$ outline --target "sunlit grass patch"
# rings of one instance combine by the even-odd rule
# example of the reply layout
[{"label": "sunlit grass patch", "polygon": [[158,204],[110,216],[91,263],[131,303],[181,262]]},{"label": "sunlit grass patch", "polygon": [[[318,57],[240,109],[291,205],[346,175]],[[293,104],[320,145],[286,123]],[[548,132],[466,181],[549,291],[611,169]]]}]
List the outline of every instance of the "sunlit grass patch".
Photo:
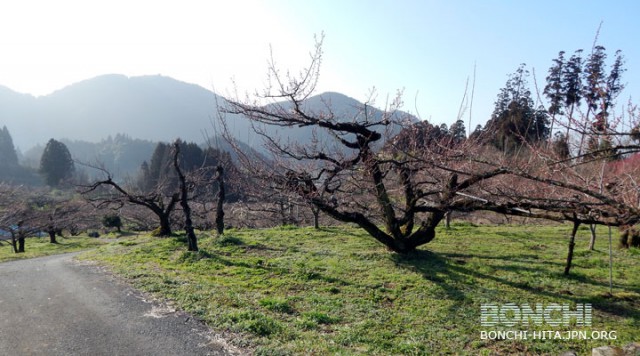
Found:
[{"label": "sunlit grass patch", "polygon": [[173,301],[181,308],[201,318],[214,328],[239,333],[238,345],[251,347],[257,354],[428,354],[449,353],[484,354],[513,352],[560,353],[571,349],[584,353],[609,342],[598,340],[480,340],[480,304],[485,303],[593,303],[593,330],[616,330],[616,346],[639,339],[640,282],[638,253],[631,250],[614,250],[614,294],[608,295],[608,239],[600,235],[594,251],[588,251],[588,230],[579,232],[571,277],[562,275],[567,250],[569,226],[474,226],[470,224],[456,224],[450,230],[440,229],[436,239],[413,254],[399,255],[391,253],[360,230],[349,227],[315,229],[290,227],[259,230],[231,230],[221,237],[206,236],[200,239],[200,253],[188,252],[181,238],[138,237],[103,247],[83,257],[101,261],[142,289]]}]

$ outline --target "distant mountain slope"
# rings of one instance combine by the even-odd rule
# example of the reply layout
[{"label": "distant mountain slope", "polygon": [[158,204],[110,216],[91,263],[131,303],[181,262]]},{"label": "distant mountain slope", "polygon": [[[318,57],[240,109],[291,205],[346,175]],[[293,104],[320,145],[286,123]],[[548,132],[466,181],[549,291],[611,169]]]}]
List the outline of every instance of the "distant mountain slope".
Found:
[{"label": "distant mountain slope", "polygon": [[[363,104],[357,100],[340,93],[332,92],[327,92],[308,98],[303,105],[303,110],[307,113],[318,117],[323,116],[341,122],[356,122],[363,123],[367,122],[371,123],[381,121],[385,112],[373,106]],[[338,143],[329,132],[325,129],[313,127],[289,128],[272,127],[266,128],[266,132],[273,136],[277,136],[303,143],[308,143],[315,138],[323,144],[336,145],[336,149],[345,151],[345,147]],[[388,126],[373,126],[372,128],[381,133],[387,130],[390,138],[401,131],[402,127],[397,124],[392,124]],[[399,122],[406,120],[413,122],[418,120],[416,117],[402,111],[397,111],[392,113],[392,117]],[[287,110],[292,109],[293,105],[291,102],[274,103],[271,106]],[[385,142],[378,142],[377,146],[382,147]]]},{"label": "distant mountain slope", "polygon": [[[8,127],[15,143],[22,151],[38,144],[44,144],[51,138],[97,142],[108,137],[123,133],[133,138],[155,141],[171,141],[178,137],[186,141],[203,142],[205,134],[216,135],[211,120],[216,118],[216,103],[223,104],[225,99],[202,87],[162,76],[151,76],[129,77],[114,74],[96,77],[66,87],[46,96],[38,97],[18,93],[0,86],[0,124]],[[342,120],[352,120],[362,108],[363,104],[342,94],[330,92],[309,98],[306,107],[313,112],[327,111],[328,107]],[[237,138],[256,147],[247,119],[229,116],[229,127]],[[290,139],[308,140],[310,134],[309,130],[293,130],[282,133]],[[382,113],[373,107],[370,112],[374,117]]]},{"label": "distant mountain slope", "polygon": [[[46,96],[36,97],[15,92],[0,85],[0,127],[7,125],[15,144],[32,166],[38,164],[37,154],[49,139],[53,138],[67,142],[73,156],[83,161],[93,162],[99,160],[110,168],[122,174],[132,174],[135,168],[145,159],[158,141],[170,142],[179,137],[185,141],[201,143],[208,137],[222,134],[211,123],[217,119],[216,104],[224,105],[225,99],[202,87],[162,76],[128,77],[114,74],[96,77],[66,87]],[[364,120],[363,103],[339,93],[329,92],[309,98],[305,104],[305,109],[316,114],[332,112],[339,121]],[[253,133],[249,121],[243,117],[227,115],[228,126],[236,138],[254,149],[261,152],[261,140]],[[267,132],[282,139],[308,143],[312,136],[312,128],[269,128]],[[369,106],[366,111],[369,118],[379,119],[382,111]],[[319,129],[317,133],[321,140],[331,136]],[[216,140],[222,149],[231,149],[226,143]],[[289,107],[290,103],[275,103],[285,108]],[[393,128],[394,133],[400,128]],[[397,115],[407,115],[401,112]]]},{"label": "distant mountain slope", "polygon": [[[35,118],[38,116],[37,99],[30,95],[18,93],[0,85],[0,126],[6,125],[11,133],[14,144],[23,149],[28,148],[37,143],[43,143],[44,140],[39,139],[33,142],[29,142],[29,136],[37,136],[37,132],[41,130],[37,125]],[[23,140],[18,139],[18,137],[23,138]]]},{"label": "distant mountain slope", "polygon": [[107,75],[81,82],[65,88],[45,97],[38,98],[40,110],[45,112],[41,120],[42,124],[51,127],[56,136],[74,139],[80,139],[95,142],[108,136],[123,132],[133,137],[142,139],[170,141],[178,137],[191,141],[203,140],[203,130],[210,126],[210,119],[215,111],[215,94],[201,87],[161,76],[127,77],[119,75]]}]

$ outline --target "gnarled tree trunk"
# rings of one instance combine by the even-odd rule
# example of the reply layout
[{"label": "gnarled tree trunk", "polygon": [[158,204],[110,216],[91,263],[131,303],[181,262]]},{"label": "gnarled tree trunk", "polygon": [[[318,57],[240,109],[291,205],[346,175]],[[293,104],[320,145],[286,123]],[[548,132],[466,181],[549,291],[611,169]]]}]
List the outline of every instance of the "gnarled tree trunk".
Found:
[{"label": "gnarled tree trunk", "polygon": [[159,227],[158,236],[169,236],[172,234],[170,216],[171,211],[165,212],[167,211],[154,211],[156,214],[159,220],[160,225]]},{"label": "gnarled tree trunk", "polygon": [[568,275],[570,271],[572,263],[573,254],[575,245],[575,239],[580,223],[577,219],[573,221],[573,227],[570,238],[569,243],[568,253],[566,261],[566,264],[564,272],[565,275]]},{"label": "gnarled tree trunk", "polygon": [[51,216],[49,216],[49,224],[47,227],[47,232],[49,236],[50,240],[50,243],[55,244],[57,243],[56,236],[56,231],[55,226],[53,222],[53,217]]},{"label": "gnarled tree trunk", "polygon": [[50,242],[50,243],[55,244],[57,244],[56,233],[55,229],[52,229],[50,226],[47,230],[48,236],[49,234]]},{"label": "gnarled tree trunk", "polygon": [[17,253],[24,253],[25,251],[25,239],[24,235],[20,234],[18,238],[18,242]]},{"label": "gnarled tree trunk", "polygon": [[14,253],[19,253],[17,243],[17,239],[14,231],[11,231],[11,244],[14,251]]},{"label": "gnarled tree trunk", "polygon": [[178,140],[174,144],[174,154],[173,161],[175,170],[178,175],[180,186],[180,203],[182,207],[185,218],[185,230],[187,237],[189,251],[198,251],[197,238],[194,231],[191,215],[191,209],[188,203],[188,191],[186,182],[186,178],[179,167],[178,158],[180,151],[180,145]]},{"label": "gnarled tree trunk", "polygon": [[217,233],[221,236],[224,232],[224,208],[225,194],[224,175],[224,170],[222,166],[217,166],[216,171],[217,172],[216,179],[219,188],[218,193],[216,209],[216,213],[215,222]]}]

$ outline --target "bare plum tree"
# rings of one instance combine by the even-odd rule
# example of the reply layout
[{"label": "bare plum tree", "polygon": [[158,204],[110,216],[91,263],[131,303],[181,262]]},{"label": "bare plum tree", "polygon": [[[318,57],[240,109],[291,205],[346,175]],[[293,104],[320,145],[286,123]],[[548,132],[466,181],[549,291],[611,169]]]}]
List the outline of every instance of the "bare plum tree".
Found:
[{"label": "bare plum tree", "polygon": [[[552,113],[554,129],[567,131],[558,141],[562,149],[541,140],[523,140],[517,150],[507,152],[485,144],[492,130],[479,130],[467,139],[454,140],[437,127],[399,112],[402,102],[400,94],[379,114],[369,101],[349,115],[333,111],[330,101],[324,99],[322,108],[307,104],[317,86],[322,55],[322,38],[311,55],[311,64],[297,75],[281,74],[272,59],[268,69],[270,85],[263,92],[227,101],[220,111],[249,119],[256,134],[262,138],[271,157],[263,158],[237,152],[243,167],[259,185],[255,190],[276,191],[285,196],[296,195],[334,219],[357,225],[394,252],[408,253],[434,239],[437,227],[448,212],[490,211],[500,214],[572,223],[573,228],[569,240],[565,275],[571,270],[578,227],[583,224],[626,228],[640,222],[640,188],[636,173],[640,161],[635,154],[640,151],[640,122],[637,107],[629,103],[626,117],[614,114],[614,98],[621,89],[619,75],[622,71],[622,57],[618,54],[611,73],[602,84],[609,94],[593,97],[586,113],[579,123],[579,103],[572,88],[563,93],[551,87],[547,92],[557,94],[550,99],[557,104]],[[312,129],[312,137],[302,142],[287,139],[287,130]],[[599,108],[595,121],[587,114]],[[227,128],[225,135],[229,141],[234,142]],[[222,114],[223,127],[230,127]],[[585,138],[594,144],[584,147]]]},{"label": "bare plum tree", "polygon": [[[355,224],[367,231],[370,235],[393,251],[400,253],[412,252],[419,246],[431,242],[436,234],[435,229],[449,211],[458,209],[467,210],[471,204],[460,203],[462,192],[485,181],[508,173],[507,169],[464,170],[456,169],[451,163],[464,161],[466,147],[460,145],[444,148],[434,141],[429,150],[419,152],[411,151],[412,147],[395,147],[390,138],[402,128],[415,123],[415,118],[401,114],[398,109],[402,106],[401,94],[392,100],[384,111],[376,111],[367,103],[349,118],[332,112],[331,102],[324,102],[324,108],[320,111],[309,109],[305,102],[313,93],[317,84],[322,56],[322,38],[316,42],[310,65],[297,76],[282,75],[272,60],[269,69],[269,82],[274,84],[252,100],[229,100],[222,109],[223,113],[240,115],[251,120],[255,132],[263,138],[271,157],[264,161],[238,152],[244,168],[271,188],[298,195],[324,213],[337,220]],[[308,142],[292,142],[283,138],[287,129],[312,128],[314,137]],[[267,131],[268,126],[282,128],[280,138]],[[231,135],[227,132],[226,137],[233,142]],[[383,149],[389,143],[393,149]]]},{"label": "bare plum tree", "polygon": [[167,193],[164,188],[163,184],[159,183],[154,190],[147,193],[137,192],[114,181],[110,173],[104,169],[98,168],[106,175],[106,179],[99,180],[88,186],[80,187],[80,192],[88,201],[93,203],[98,207],[106,207],[111,206],[122,207],[127,204],[131,204],[145,208],[152,212],[158,219],[159,226],[156,232],[157,236],[170,236],[172,232],[171,225],[171,215],[175,208],[179,200],[179,195],[176,191]]},{"label": "bare plum tree", "polygon": [[197,237],[195,234],[191,214],[191,208],[189,204],[189,183],[186,178],[180,167],[179,161],[180,155],[180,148],[181,144],[180,140],[176,140],[173,145],[173,164],[175,171],[178,175],[180,196],[180,204],[182,208],[185,219],[185,223],[184,226],[187,238],[188,248],[189,251],[198,251]]},{"label": "bare plum tree", "polygon": [[33,201],[41,199],[46,191],[30,189],[24,186],[16,186],[4,183],[0,183],[0,230],[5,234],[9,235],[10,242],[15,253],[25,253],[25,239],[45,229],[47,219],[43,219],[43,214],[37,208]]}]

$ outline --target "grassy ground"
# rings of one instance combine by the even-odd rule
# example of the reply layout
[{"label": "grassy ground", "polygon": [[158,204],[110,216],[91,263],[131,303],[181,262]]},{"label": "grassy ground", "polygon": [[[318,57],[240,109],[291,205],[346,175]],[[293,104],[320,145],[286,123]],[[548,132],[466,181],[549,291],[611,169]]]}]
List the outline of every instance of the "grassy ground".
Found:
[{"label": "grassy ground", "polygon": [[0,245],[0,262],[38,257],[77,251],[84,250],[99,246],[106,243],[84,235],[75,237],[57,237],[58,244],[50,244],[48,236],[40,238],[34,237],[27,238],[25,242],[25,253],[16,254],[13,250],[10,241],[2,241],[2,245]]},{"label": "grassy ground", "polygon": [[[87,259],[99,260],[143,290],[171,300],[177,305],[203,319],[215,329],[234,332],[236,345],[250,347],[259,355],[309,354],[364,354],[368,355],[417,354],[493,354],[497,353],[556,354],[573,349],[582,354],[591,354],[591,348],[609,344],[622,346],[632,341],[640,341],[640,252],[614,249],[614,294],[609,296],[608,239],[602,229],[594,251],[587,251],[588,233],[582,229],[578,238],[572,276],[562,275],[570,226],[523,226],[477,227],[461,224],[447,231],[441,229],[436,239],[412,256],[393,255],[356,228],[343,227],[315,230],[308,228],[280,228],[264,230],[231,230],[221,239],[200,234],[200,253],[189,253],[182,237],[162,239],[144,236],[118,241],[83,255]],[[593,303],[593,326],[585,327],[516,326],[508,330],[555,330],[615,331],[617,340],[482,340],[479,332],[493,328],[480,326],[480,304],[485,303],[509,303],[519,304],[552,303]]]}]

